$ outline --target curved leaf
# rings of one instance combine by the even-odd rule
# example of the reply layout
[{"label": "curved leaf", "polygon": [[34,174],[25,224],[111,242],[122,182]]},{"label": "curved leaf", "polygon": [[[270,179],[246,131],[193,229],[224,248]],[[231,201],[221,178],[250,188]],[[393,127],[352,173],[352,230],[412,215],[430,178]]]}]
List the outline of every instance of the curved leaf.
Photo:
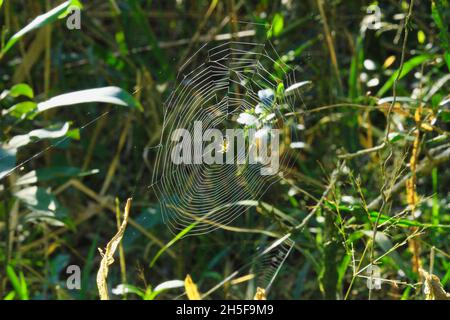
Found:
[{"label": "curved leaf", "polygon": [[54,139],[62,137],[66,135],[69,129],[69,123],[67,122],[60,126],[52,126],[48,128],[43,129],[39,129],[33,130],[26,134],[14,136],[8,143],[8,148],[16,149],[26,145],[34,141],[44,139]]},{"label": "curved leaf", "polygon": [[112,86],[108,87],[104,87],[100,88],[83,90],[64,94],[54,97],[44,102],[38,104],[38,112],[46,111],[47,110],[58,107],[78,104],[99,102],[131,107],[142,110],[142,107],[138,101],[134,99],[134,97],[127,92],[120,88]]},{"label": "curved leaf", "polygon": [[33,90],[29,85],[24,83],[20,83],[15,85],[10,89],[9,94],[12,97],[25,96],[29,98],[33,98],[34,96]]},{"label": "curved leaf", "polygon": [[44,26],[50,23],[55,21],[70,8],[74,6],[80,7],[79,1],[75,0],[70,0],[65,2],[46,13],[38,16],[30,23],[25,27],[16,33],[10,38],[1,52],[0,57],[4,55],[11,47],[13,47],[16,42],[26,34],[31,31]]}]

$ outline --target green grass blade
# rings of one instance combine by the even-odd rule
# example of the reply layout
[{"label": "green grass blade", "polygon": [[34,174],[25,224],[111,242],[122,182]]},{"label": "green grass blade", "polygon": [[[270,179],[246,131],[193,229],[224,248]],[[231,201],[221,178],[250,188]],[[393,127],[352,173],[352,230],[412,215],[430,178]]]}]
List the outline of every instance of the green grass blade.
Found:
[{"label": "green grass blade", "polygon": [[364,58],[363,43],[363,36],[359,35],[356,41],[356,47],[354,56],[352,57],[348,82],[349,90],[349,98],[354,99],[361,94],[360,89],[358,86],[358,79],[360,71],[360,67],[362,64]]},{"label": "green grass blade", "polygon": [[1,51],[0,58],[10,49],[14,46],[14,44],[26,34],[33,30],[40,28],[55,21],[62,15],[71,7],[75,6],[80,7],[79,1],[74,0],[70,0],[65,2],[46,13],[38,16],[30,23],[22,29],[13,35],[8,41],[5,46]]},{"label": "green grass blade", "polygon": [[184,236],[198,224],[198,222],[195,222],[188,226],[180,232],[169,242],[162,248],[160,249],[152,260],[149,267],[152,268],[160,256],[169,248]]},{"label": "green grass blade", "polygon": [[[428,61],[434,58],[434,55],[427,54],[423,54],[423,55],[416,56],[404,63],[402,72],[399,78],[400,80],[416,67],[427,61]],[[392,74],[390,78],[386,81],[382,88],[378,91],[377,95],[378,97],[382,97],[393,85],[399,73],[399,70],[398,70]]]},{"label": "green grass blade", "polygon": [[20,299],[24,300],[28,300],[29,299],[28,294],[28,292],[25,279],[22,272],[21,274],[20,272],[20,278],[18,277],[13,268],[9,265],[8,265],[6,269],[6,272],[9,279],[14,289],[20,298]]}]

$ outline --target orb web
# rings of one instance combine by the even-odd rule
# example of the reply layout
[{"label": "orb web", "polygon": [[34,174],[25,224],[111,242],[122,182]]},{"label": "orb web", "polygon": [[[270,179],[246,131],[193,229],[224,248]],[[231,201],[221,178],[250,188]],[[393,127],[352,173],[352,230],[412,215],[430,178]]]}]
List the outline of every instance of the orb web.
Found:
[{"label": "orb web", "polygon": [[[283,172],[292,165],[292,152],[288,143],[298,141],[296,118],[285,114],[294,114],[294,107],[299,95],[279,95],[280,86],[288,87],[295,79],[288,77],[283,80],[274,75],[270,69],[276,67],[289,75],[289,69],[274,52],[269,52],[265,44],[231,41],[209,48],[208,44],[201,49],[183,66],[177,79],[177,84],[164,105],[164,121],[152,179],[152,186],[161,205],[164,221],[174,234],[190,226],[189,235],[197,235],[209,232],[228,224],[248,210],[244,200],[259,200],[273,183],[282,177]],[[216,128],[222,133],[223,163],[205,163],[204,159],[209,143],[217,138],[204,141],[202,134]],[[279,134],[279,150],[270,150],[270,157],[278,157],[278,166],[276,170],[266,162],[249,162],[250,154],[265,144],[260,141],[275,142],[273,131]],[[173,150],[180,144],[173,134],[180,129],[186,130],[193,139],[188,143],[190,150],[182,155],[190,154],[189,162],[177,163],[173,162]],[[229,137],[229,129],[241,131],[240,138],[245,138],[244,147],[238,150],[239,142],[233,140],[239,135]],[[200,148],[193,147],[194,143]]]},{"label": "orb web", "polygon": [[282,267],[285,261],[289,255],[295,243],[291,239],[287,238],[281,238],[268,246],[263,250],[259,254],[261,259],[255,259],[255,265],[254,269],[257,276],[257,283],[258,287],[265,289],[266,293],[268,293],[274,281]]},{"label": "orb web", "polygon": [[[205,293],[205,296],[209,296],[214,292],[219,289],[226,283],[230,283],[233,285],[238,285],[247,281],[252,281],[255,288],[258,287],[265,290],[266,295],[268,295],[276,278],[278,277],[283,266],[287,258],[295,245],[295,242],[291,240],[289,235],[286,235],[273,241],[269,241],[269,239],[260,242],[255,252],[246,258],[247,262],[231,273],[215,286]],[[237,287],[237,292],[242,292],[241,288]]]}]

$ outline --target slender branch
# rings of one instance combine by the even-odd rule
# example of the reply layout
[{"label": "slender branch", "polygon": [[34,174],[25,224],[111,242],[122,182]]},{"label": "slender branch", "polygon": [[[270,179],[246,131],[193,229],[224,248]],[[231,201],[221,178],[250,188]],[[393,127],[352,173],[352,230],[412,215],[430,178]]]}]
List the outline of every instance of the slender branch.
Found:
[{"label": "slender branch", "polygon": [[339,159],[343,159],[347,160],[377,151],[383,149],[386,145],[386,143],[384,141],[383,143],[377,146],[370,148],[360,150],[354,153],[352,153],[341,155],[338,156]]}]

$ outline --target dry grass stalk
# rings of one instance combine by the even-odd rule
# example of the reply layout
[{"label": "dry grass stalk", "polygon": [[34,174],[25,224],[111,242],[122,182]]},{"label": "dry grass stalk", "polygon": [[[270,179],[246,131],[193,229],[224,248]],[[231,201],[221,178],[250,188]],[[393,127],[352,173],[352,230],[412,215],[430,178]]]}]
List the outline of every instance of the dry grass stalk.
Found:
[{"label": "dry grass stalk", "polygon": [[[123,245],[120,241],[119,248],[119,257],[121,273],[121,280],[122,284],[127,284],[126,267],[125,255]],[[117,229],[119,232],[121,225],[121,220],[120,203],[118,198],[116,198],[116,219]],[[123,296],[124,299],[126,299],[126,292]]]},{"label": "dry grass stalk", "polygon": [[[414,212],[418,203],[419,199],[417,192],[417,163],[419,154],[420,146],[420,128],[422,121],[422,105],[420,104],[415,113],[414,117],[417,127],[415,134],[415,141],[414,139],[412,154],[409,162],[410,164],[411,176],[406,182],[407,201],[412,213],[414,218]],[[412,239],[409,243],[409,248],[413,255],[412,259],[413,272],[419,272],[422,266],[420,258],[420,244],[418,239]]]},{"label": "dry grass stalk", "polygon": [[97,275],[97,284],[100,297],[101,300],[109,300],[108,290],[107,283],[107,279],[109,267],[114,261],[114,254],[118,247],[121,241],[125,231],[128,221],[129,214],[131,205],[132,198],[128,198],[126,203],[124,215],[122,223],[118,231],[111,240],[107,244],[104,252],[99,248],[100,253],[102,257],[99,269]]},{"label": "dry grass stalk", "polygon": [[419,271],[421,275],[424,279],[424,292],[426,296],[426,300],[450,300],[450,293],[447,293],[444,289],[441,283],[439,278],[435,275],[429,273],[423,269],[419,269]]}]

